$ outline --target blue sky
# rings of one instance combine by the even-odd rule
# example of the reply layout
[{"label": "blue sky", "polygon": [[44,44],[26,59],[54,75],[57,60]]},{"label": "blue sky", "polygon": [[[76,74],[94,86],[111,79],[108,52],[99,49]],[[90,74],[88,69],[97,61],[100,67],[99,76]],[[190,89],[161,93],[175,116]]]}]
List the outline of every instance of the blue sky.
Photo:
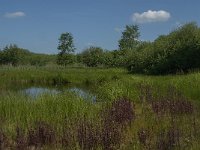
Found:
[{"label": "blue sky", "polygon": [[195,21],[200,25],[200,1],[198,0],[139,0],[0,0],[0,47],[1,49],[8,44],[13,43],[17,44],[20,47],[28,49],[33,52],[53,54],[57,53],[58,38],[62,32],[70,32],[73,34],[76,51],[80,52],[91,45],[96,46],[100,46],[105,49],[112,50],[118,48],[118,41],[121,36],[121,32],[126,25],[134,24],[138,24],[140,28],[141,40],[153,40],[161,34],[167,34],[181,24],[188,22]]}]

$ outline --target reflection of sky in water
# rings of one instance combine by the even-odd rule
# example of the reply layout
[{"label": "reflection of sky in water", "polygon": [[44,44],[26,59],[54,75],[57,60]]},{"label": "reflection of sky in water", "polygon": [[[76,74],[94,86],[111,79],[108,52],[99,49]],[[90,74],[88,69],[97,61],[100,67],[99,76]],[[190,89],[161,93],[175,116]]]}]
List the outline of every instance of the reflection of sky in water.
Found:
[{"label": "reflection of sky in water", "polygon": [[76,87],[72,88],[69,88],[68,90],[75,93],[80,97],[87,100],[87,99],[91,100],[95,102],[96,100],[96,96],[95,96],[87,91]]},{"label": "reflection of sky in water", "polygon": [[96,96],[95,96],[88,91],[87,90],[75,87],[71,88],[62,89],[62,91],[58,89],[54,89],[39,87],[32,87],[22,90],[22,92],[29,96],[32,96],[30,97],[35,98],[41,95],[42,94],[52,94],[52,95],[60,93],[63,91],[63,92],[65,91],[69,91],[75,93],[75,94],[83,99],[87,100],[91,100],[95,102],[96,100]]},{"label": "reflection of sky in water", "polygon": [[48,94],[58,94],[60,91],[53,89],[44,88],[38,87],[30,87],[32,88],[28,88],[22,91],[24,92],[24,93],[34,98],[40,95],[45,93]]}]

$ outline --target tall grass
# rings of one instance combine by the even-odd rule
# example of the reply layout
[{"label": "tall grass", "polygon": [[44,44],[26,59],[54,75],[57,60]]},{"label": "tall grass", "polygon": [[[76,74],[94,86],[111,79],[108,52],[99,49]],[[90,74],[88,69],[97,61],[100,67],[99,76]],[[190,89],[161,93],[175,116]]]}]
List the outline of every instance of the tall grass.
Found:
[{"label": "tall grass", "polygon": [[[0,145],[1,149],[9,148],[12,149],[29,149],[33,148],[40,149],[44,148],[49,149],[117,149],[195,149],[199,149],[200,133],[198,130],[200,126],[199,116],[200,101],[200,97],[199,93],[200,89],[200,73],[194,73],[186,75],[166,76],[153,76],[131,75],[122,69],[73,68],[55,67],[7,67],[5,66],[0,68]],[[97,97],[96,103],[84,100],[71,92],[65,92],[56,94],[45,94],[41,95],[35,99],[32,99],[28,96],[11,89],[11,88],[30,84],[35,85],[47,85],[56,86],[60,84],[65,85],[86,85],[90,87],[91,92],[95,93]]]}]

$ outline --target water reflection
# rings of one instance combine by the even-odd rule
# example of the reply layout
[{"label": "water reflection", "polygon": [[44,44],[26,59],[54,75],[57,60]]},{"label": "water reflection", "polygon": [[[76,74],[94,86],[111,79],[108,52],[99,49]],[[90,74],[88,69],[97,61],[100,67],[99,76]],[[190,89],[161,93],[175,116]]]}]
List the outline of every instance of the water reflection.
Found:
[{"label": "water reflection", "polygon": [[67,89],[71,92],[74,92],[76,94],[80,97],[86,100],[92,100],[94,103],[96,100],[96,96],[93,94],[92,94],[88,91],[87,90],[75,87]]},{"label": "water reflection", "polygon": [[76,95],[83,99],[88,100],[92,100],[94,103],[96,100],[96,96],[89,91],[88,89],[84,89],[79,87],[68,87],[56,88],[40,87],[28,87],[30,88],[26,88],[22,90],[21,91],[21,92],[35,99],[36,98],[41,95],[44,94],[49,94],[53,95],[65,92],[66,91],[75,93]]},{"label": "water reflection", "polygon": [[40,87],[32,87],[22,90],[22,92],[29,96],[33,97],[34,98],[35,98],[45,93],[46,94],[52,94],[52,95],[60,93],[61,92],[56,89],[51,89]]}]

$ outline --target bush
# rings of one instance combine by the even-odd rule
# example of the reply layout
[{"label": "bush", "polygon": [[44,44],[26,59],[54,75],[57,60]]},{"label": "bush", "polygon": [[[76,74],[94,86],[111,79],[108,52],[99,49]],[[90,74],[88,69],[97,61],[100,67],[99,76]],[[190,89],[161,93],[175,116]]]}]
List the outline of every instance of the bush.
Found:
[{"label": "bush", "polygon": [[76,56],[73,54],[61,54],[63,55],[58,55],[57,63],[60,65],[65,65],[63,66],[74,64],[76,61]]},{"label": "bush", "polygon": [[103,61],[104,61],[103,57],[104,53],[102,48],[98,47],[91,47],[89,48],[84,50],[81,54],[79,59],[81,59],[82,63],[89,67],[96,67],[100,65],[103,65]]},{"label": "bush", "polygon": [[159,74],[169,74],[179,72],[187,72],[192,69],[199,69],[200,67],[200,28],[194,23],[188,23],[177,29],[169,34],[165,36],[159,36],[153,43],[145,44],[139,47],[137,52],[129,63],[128,66],[129,71],[133,73]]}]

